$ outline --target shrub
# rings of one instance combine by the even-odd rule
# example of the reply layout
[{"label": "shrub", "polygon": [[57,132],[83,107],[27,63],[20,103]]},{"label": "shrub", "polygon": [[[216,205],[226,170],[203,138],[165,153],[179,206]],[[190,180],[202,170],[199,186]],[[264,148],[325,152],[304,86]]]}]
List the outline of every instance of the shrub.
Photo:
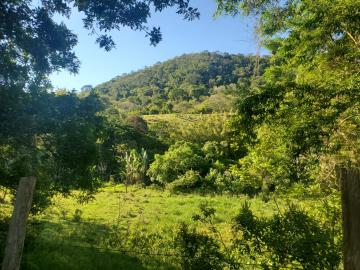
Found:
[{"label": "shrub", "polygon": [[261,182],[256,181],[251,181],[248,179],[241,179],[238,173],[238,168],[235,166],[231,166],[228,170],[222,171],[217,169],[211,168],[209,172],[204,179],[208,182],[208,185],[212,184],[215,190],[220,193],[228,192],[232,194],[245,194],[251,196],[253,196],[261,191]]},{"label": "shrub", "polygon": [[208,235],[198,232],[194,229],[190,229],[188,225],[182,223],[180,226],[176,236],[175,241],[176,248],[179,254],[181,269],[188,270],[210,270],[224,269],[224,263],[225,261],[223,255],[220,250],[220,247],[217,241]]},{"label": "shrub", "polygon": [[[340,245],[335,240],[336,236],[332,232],[332,230],[324,226],[305,212],[292,205],[284,214],[277,214],[271,218],[257,218],[252,212],[248,203],[244,203],[239,215],[234,218],[235,223],[234,228],[236,232],[241,232],[238,240],[234,240],[234,247],[238,249],[240,253],[250,255],[257,263],[261,262],[263,269],[269,269],[269,265],[276,269],[291,266],[297,267],[301,266],[304,269],[334,269],[340,264],[341,256]],[[265,260],[263,254],[268,254]]]},{"label": "shrub", "polygon": [[224,175],[226,174],[217,169],[211,168],[210,168],[209,172],[205,177],[205,179],[209,186],[211,185],[217,192],[222,193],[228,190],[229,188],[229,184],[227,180],[228,178]]},{"label": "shrub", "polygon": [[179,176],[176,180],[168,184],[167,187],[171,192],[190,192],[202,186],[202,178],[199,173],[199,172],[191,170],[187,172],[183,175]]},{"label": "shrub", "polygon": [[172,182],[185,173],[190,170],[196,170],[202,173],[206,171],[208,166],[206,161],[202,155],[201,149],[195,144],[180,141],[175,143],[174,145],[170,146],[169,150],[162,155],[155,155],[155,161],[151,164],[147,173],[150,177],[151,181],[157,183],[164,184]]}]

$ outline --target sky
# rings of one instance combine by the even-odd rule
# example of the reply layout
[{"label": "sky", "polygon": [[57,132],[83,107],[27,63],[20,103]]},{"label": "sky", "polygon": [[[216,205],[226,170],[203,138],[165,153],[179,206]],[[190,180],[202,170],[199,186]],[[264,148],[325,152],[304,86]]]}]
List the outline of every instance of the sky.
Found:
[{"label": "sky", "polygon": [[[254,38],[252,20],[245,18],[224,16],[214,19],[213,15],[216,8],[214,0],[191,0],[192,6],[198,8],[200,12],[200,19],[188,22],[177,14],[175,9],[168,9],[160,13],[154,13],[150,19],[148,26],[160,26],[163,39],[156,47],[150,46],[150,42],[143,32],[136,32],[125,28],[111,33],[116,44],[116,48],[108,52],[98,47],[95,41],[96,37],[89,35],[88,31],[84,29],[80,13],[74,13],[69,20],[65,18],[60,19],[78,36],[78,44],[74,50],[81,63],[79,74],[73,75],[66,71],[54,73],[49,77],[55,89],[63,88],[80,90],[82,86],[87,85],[95,86],[122,74],[138,70],[183,54],[205,51],[250,54],[256,54],[258,46]],[[267,53],[262,50],[262,54]]]}]

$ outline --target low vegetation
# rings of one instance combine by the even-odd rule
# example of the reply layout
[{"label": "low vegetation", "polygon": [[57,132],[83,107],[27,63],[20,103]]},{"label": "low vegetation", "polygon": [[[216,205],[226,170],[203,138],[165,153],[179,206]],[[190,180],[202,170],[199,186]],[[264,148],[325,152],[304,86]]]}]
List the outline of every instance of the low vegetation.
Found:
[{"label": "low vegetation", "polygon": [[[275,226],[280,229],[276,222],[300,222],[304,217],[282,220],[278,220],[285,215],[292,215],[287,212],[291,204],[296,204],[298,209],[309,211],[308,221],[312,227],[306,226],[295,231],[283,236],[291,238],[298,233],[300,238],[303,232],[313,234],[312,230],[318,230],[315,235],[320,239],[312,254],[319,254],[322,261],[339,263],[339,247],[329,249],[329,255],[322,254],[322,248],[329,243],[330,238],[336,245],[339,239],[332,235],[327,235],[330,229],[338,235],[339,224],[326,224],[325,217],[331,212],[324,212],[323,203],[314,196],[303,197],[295,190],[288,196],[274,196],[266,203],[261,196],[250,199],[246,196],[186,194],[177,194],[152,188],[143,188],[139,186],[131,186],[127,192],[124,185],[110,184],[100,190],[90,202],[81,205],[77,199],[79,194],[75,192],[71,197],[55,196],[52,205],[40,215],[35,215],[30,218],[31,225],[26,241],[22,269],[182,269],[207,269],[208,263],[231,266],[244,265],[246,269],[255,269],[250,266],[255,263],[261,265],[259,260],[254,261],[253,255],[268,265],[276,262],[277,265],[301,265],[301,253],[298,261],[289,261],[286,252],[273,262],[266,259],[263,253],[257,254],[256,245],[262,245],[261,249],[268,253],[275,249],[277,241],[268,243],[271,239],[270,231],[259,229],[268,226]],[[7,211],[2,212],[2,217],[8,216],[11,210],[9,196],[6,198]],[[255,239],[264,237],[264,241],[252,243],[255,233],[262,233]],[[284,229],[292,231],[294,225],[284,223]],[[242,250],[248,245],[254,248],[253,253],[248,250]],[[316,227],[314,220],[321,222],[324,227]],[[288,244],[301,249],[301,243]],[[213,259],[208,262],[209,251]],[[291,209],[298,215],[306,215]],[[330,216],[336,218],[337,211]],[[193,265],[201,264],[200,268]],[[213,261],[215,254],[217,262]],[[320,267],[310,269],[324,269]]]}]

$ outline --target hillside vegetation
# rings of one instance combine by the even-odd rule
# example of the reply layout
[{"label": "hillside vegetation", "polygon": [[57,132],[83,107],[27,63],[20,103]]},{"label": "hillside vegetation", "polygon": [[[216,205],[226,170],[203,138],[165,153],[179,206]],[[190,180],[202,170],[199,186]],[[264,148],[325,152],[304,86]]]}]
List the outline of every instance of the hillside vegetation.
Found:
[{"label": "hillside vegetation", "polygon": [[246,56],[239,54],[217,53],[204,52],[185,55],[187,54],[175,58],[138,71],[116,77],[111,80],[96,87],[96,92],[103,96],[107,97],[120,111],[133,112],[140,114],[153,114],[179,112],[185,113],[204,112],[202,113],[229,111],[233,108],[236,95],[246,88],[239,90],[238,85],[248,85],[252,77],[262,74],[268,62],[268,58],[259,58],[255,56]]}]

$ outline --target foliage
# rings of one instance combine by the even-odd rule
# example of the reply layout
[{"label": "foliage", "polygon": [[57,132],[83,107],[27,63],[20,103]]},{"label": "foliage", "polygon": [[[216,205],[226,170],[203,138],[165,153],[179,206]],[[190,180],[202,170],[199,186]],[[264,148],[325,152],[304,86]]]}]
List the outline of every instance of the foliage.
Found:
[{"label": "foliage", "polygon": [[322,184],[323,188],[338,188],[338,184],[336,172],[337,167],[360,167],[359,158],[359,147],[360,117],[359,104],[348,109],[343,113],[339,117],[336,124],[337,128],[327,142],[327,151],[321,157],[319,163],[320,167],[317,176],[317,180]]},{"label": "foliage", "polygon": [[[105,269],[123,268],[130,269],[180,269],[180,261],[179,250],[174,244],[178,226],[180,222],[187,222],[190,234],[194,228],[196,234],[206,235],[214,240],[207,241],[208,244],[213,242],[219,246],[227,267],[231,258],[243,263],[252,261],[247,255],[240,257],[231,247],[232,239],[236,239],[232,233],[233,219],[238,213],[239,207],[246,200],[246,196],[242,196],[210,194],[173,194],[149,187],[143,188],[136,186],[129,186],[126,194],[124,184],[116,185],[107,184],[94,195],[95,199],[86,204],[79,204],[74,196],[65,196],[58,195],[53,198],[53,204],[40,215],[34,215],[30,216],[31,223],[28,229],[30,238],[25,241],[26,245],[23,255],[23,268],[28,269],[96,269],[100,268]],[[340,215],[339,211],[332,213],[332,205],[339,206],[339,198],[332,201],[330,207],[323,206],[321,197],[300,197],[290,197],[294,203],[305,209],[312,216],[316,216],[322,228],[331,228],[332,224],[337,224],[336,232],[341,231]],[[258,197],[250,199],[252,212],[259,218],[270,218],[280,210],[282,214],[286,208],[289,195],[277,199],[276,204],[273,199],[266,203]],[[8,210],[6,216],[11,216],[11,203],[9,195],[6,204],[1,204],[0,211]],[[78,222],[73,221],[76,214],[82,213]],[[328,207],[330,211],[317,212]],[[196,254],[209,254],[205,250]],[[226,244],[227,250],[221,242]],[[252,269],[252,265],[247,268]]]},{"label": "foliage", "polygon": [[335,242],[335,236],[329,228],[321,226],[318,221],[296,207],[292,206],[282,214],[278,213],[271,218],[266,219],[256,217],[250,209],[249,203],[245,203],[240,212],[234,219],[235,223],[234,228],[237,233],[242,235],[234,243],[236,249],[243,254],[249,254],[256,262],[261,262],[263,269],[269,269],[269,265],[276,268],[291,266],[300,266],[304,269],[336,269],[340,262],[341,254],[340,244]]},{"label": "foliage", "polygon": [[181,175],[176,179],[167,185],[166,188],[170,190],[170,191],[174,193],[179,192],[189,193],[194,191],[198,189],[204,185],[203,179],[197,171],[190,170]]},{"label": "foliage", "polygon": [[148,157],[147,153],[143,148],[139,154],[134,148],[130,152],[126,152],[124,158],[123,156],[124,168],[122,174],[124,178],[124,183],[126,184],[126,188],[129,184],[141,183],[145,182],[146,171],[148,166]]},{"label": "foliage", "polygon": [[262,185],[261,187],[262,182],[257,181],[257,179],[249,179],[243,178],[240,175],[238,166],[232,164],[228,169],[224,170],[213,168],[210,169],[208,173],[205,177],[206,182],[208,183],[207,186],[212,187],[221,194],[223,193],[236,194],[245,194],[251,196],[255,195],[261,191]]},{"label": "foliage", "polygon": [[250,183],[257,183],[257,186],[265,186],[274,185],[280,188],[285,188],[289,187],[291,183],[295,182],[299,178],[294,169],[293,159],[291,157],[291,149],[286,139],[288,134],[281,128],[271,128],[267,125],[262,125],[257,132],[258,143],[253,146],[245,157],[240,160],[239,176],[242,181]]},{"label": "foliage", "polygon": [[35,195],[35,208],[50,202],[45,198],[57,191],[67,192],[70,188],[78,188],[93,191],[99,186],[100,175],[98,166],[100,159],[98,148],[99,140],[102,136],[101,128],[104,124],[104,119],[98,114],[103,108],[102,103],[97,96],[93,94],[80,98],[74,93],[65,92],[57,93],[35,92],[26,93],[21,90],[13,93],[11,88],[0,91],[1,109],[0,140],[0,179],[2,185],[14,189],[20,177],[31,175],[37,176],[38,180],[37,185],[38,191]]},{"label": "foliage", "polygon": [[123,27],[145,32],[149,38],[152,45],[155,45],[162,39],[159,27],[148,28],[147,21],[151,14],[151,7],[160,12],[169,7],[177,7],[177,13],[183,15],[185,19],[190,20],[200,17],[197,9],[191,7],[188,0],[181,0],[169,1],[165,0],[144,2],[138,1],[131,2],[119,0],[107,2],[90,0],[86,1],[58,1],[50,0],[33,3],[27,0],[17,1],[7,0],[0,3],[0,11],[1,16],[0,25],[0,35],[2,42],[0,48],[0,64],[1,84],[29,86],[29,81],[36,83],[44,79],[43,76],[57,70],[65,68],[72,72],[77,72],[80,63],[72,50],[77,43],[77,36],[70,31],[64,23],[59,23],[54,20],[54,16],[57,15],[68,18],[74,11],[81,12],[84,16],[82,26],[92,34],[97,34],[96,42],[107,51],[116,45],[108,33],[111,30],[119,30]]},{"label": "foliage", "polygon": [[[305,72],[316,69],[320,65],[324,67],[330,67],[340,73],[350,75],[356,68],[356,58],[359,54],[359,19],[358,17],[359,3],[355,1],[329,1],[325,0],[311,1],[306,0],[298,1],[289,0],[282,3],[270,0],[262,1],[222,0],[217,0],[218,6],[218,14],[224,13],[231,14],[235,14],[242,13],[246,15],[257,15],[259,19],[259,30],[265,41],[271,48],[277,56],[281,56],[287,60],[291,60],[293,68],[299,71],[303,68]],[[295,75],[299,76],[306,75],[300,72]],[[321,80],[325,79],[320,74]],[[340,74],[333,74],[337,77]],[[288,33],[285,35],[280,35],[283,33]],[[344,70],[345,66],[348,70]]]},{"label": "foliage", "polygon": [[[99,166],[101,169],[102,178],[106,181],[112,179],[120,181],[120,172],[124,170],[124,158],[127,152],[129,152],[133,149],[138,152],[140,152],[145,149],[148,156],[148,162],[153,159],[154,153],[160,153],[166,150],[167,146],[152,135],[148,130],[146,122],[140,116],[132,116],[121,114],[106,103],[106,110],[102,111],[101,114],[105,120],[105,124],[103,126],[101,131],[102,135],[101,142],[99,146],[100,161]],[[147,177],[142,178],[147,182]]]},{"label": "foliage", "polygon": [[[170,137],[175,141],[183,140],[201,145],[206,143],[210,141],[226,144],[229,139],[229,131],[228,124],[231,114],[227,113],[211,113],[213,114],[199,115],[193,119],[189,119],[176,127],[173,127]],[[223,148],[227,148],[224,145]]]},{"label": "foliage", "polygon": [[[247,95],[241,96],[238,102],[238,114],[233,122],[233,129],[238,135],[238,144],[247,148],[244,159],[239,162],[244,165],[241,174],[247,178],[260,178],[285,187],[295,182],[311,183],[316,180],[334,179],[334,165],[342,166],[353,159],[351,154],[340,154],[341,149],[332,146],[336,136],[338,145],[346,145],[349,141],[339,135],[338,130],[343,128],[343,119],[347,112],[356,112],[359,102],[359,67],[358,63],[359,53],[359,3],[355,1],[329,1],[325,0],[311,1],[306,0],[296,1],[266,1],[218,0],[218,14],[224,13],[233,15],[242,14],[256,17],[258,24],[257,30],[263,45],[270,49],[273,54],[269,66],[258,84],[250,87]],[[359,125],[355,124],[351,127],[355,133]],[[342,156],[341,162],[334,156]],[[335,182],[326,185],[336,186]],[[330,167],[326,166],[326,162],[331,163]]]},{"label": "foliage", "polygon": [[224,269],[224,263],[223,254],[221,253],[219,244],[211,237],[205,234],[201,233],[195,231],[195,229],[190,229],[185,223],[181,224],[177,233],[175,241],[179,254],[181,262],[181,269],[197,270],[214,269]]},{"label": "foliage", "polygon": [[[292,187],[298,193],[306,191],[306,186],[320,180],[321,185],[310,186],[325,188],[330,194],[336,186],[334,171],[337,166],[359,166],[359,10],[358,1],[298,0],[275,1],[271,0],[218,0],[218,13],[255,15],[258,20],[257,32],[265,46],[272,52],[271,58],[203,52],[179,57],[140,71],[118,77],[95,88],[85,87],[81,95],[64,91],[50,94],[47,75],[63,68],[75,73],[80,65],[73,51],[77,37],[62,24],[54,21],[55,15],[68,16],[75,10],[82,12],[84,25],[93,34],[100,32],[97,42],[107,51],[116,45],[106,32],[123,26],[146,32],[154,46],[162,39],[159,28],[149,29],[147,22],[152,7],[159,12],[168,7],[178,7],[177,12],[190,20],[199,16],[198,10],[189,6],[188,0],[158,1],[42,1],[38,2],[6,0],[0,3],[0,185],[14,190],[18,177],[33,175],[39,178],[34,210],[52,202],[48,199],[58,191],[69,194],[73,188],[84,190],[77,197],[93,198],[91,193],[99,187],[102,180],[109,180],[122,170],[126,183],[146,182],[147,162],[155,155],[147,173],[151,181],[165,186],[174,193],[205,189],[222,193],[256,195],[261,189],[268,204],[274,206],[269,200],[268,192]],[[202,213],[194,218],[204,226],[196,229],[182,224],[176,236],[176,250],[182,269],[223,269],[226,264],[236,265],[243,260],[260,263],[264,269],[294,266],[306,269],[332,269],[338,266],[341,258],[339,250],[341,238],[336,227],[338,212],[328,205],[323,206],[329,215],[321,220],[313,218],[317,213],[310,214],[292,206],[282,214],[280,207],[274,216],[257,217],[246,203],[234,221],[235,242],[228,236],[228,243],[232,242],[232,251],[227,248],[220,232],[215,225],[214,208],[201,207]],[[163,245],[158,212],[166,205],[165,215],[173,227],[175,217],[182,215],[184,220],[189,220],[189,210],[200,198],[185,193],[180,199],[173,194],[148,195],[138,198],[131,192],[125,195],[114,187],[115,200],[107,193],[104,200],[117,209],[116,226],[111,227],[83,224],[89,216],[94,220],[102,218],[77,208],[68,215],[64,206],[60,211],[63,216],[60,227],[43,219],[45,243],[65,238],[99,249],[132,247],[136,252],[169,249],[168,242]],[[139,114],[174,113],[183,120],[181,125],[168,119],[149,124]],[[225,220],[239,202],[235,196],[222,205],[224,213],[221,219]],[[150,223],[157,232],[152,234],[142,234]],[[76,223],[71,232],[58,233],[58,228],[68,228]],[[145,213],[145,205],[154,200],[151,213]],[[135,226],[143,229],[131,234],[129,223]],[[142,202],[142,206],[126,205],[136,200]],[[96,214],[111,215],[101,207]],[[237,97],[236,113],[228,113],[232,108]],[[54,246],[55,254],[66,245],[61,246]],[[201,112],[209,115],[184,116]],[[229,230],[229,223],[218,222]],[[53,268],[51,263],[44,268]],[[103,239],[99,232],[105,232]]]},{"label": "foliage", "polygon": [[[205,113],[230,111],[233,106],[234,95],[238,90],[233,85],[238,82],[248,81],[253,74],[253,68],[256,62],[255,57],[251,56],[203,52],[193,54],[185,55],[163,62],[136,72],[119,76],[114,78],[110,81],[102,84],[96,87],[97,93],[109,99],[112,103],[114,107],[126,112],[135,112],[139,114],[160,114],[177,112],[178,113],[192,113],[201,112]],[[259,69],[261,73],[268,62],[266,58],[261,58]]]},{"label": "foliage", "polygon": [[201,173],[205,171],[208,165],[206,161],[202,155],[201,149],[197,145],[186,142],[180,141],[170,146],[169,150],[162,155],[156,154],[154,162],[151,164],[147,173],[150,177],[151,181],[161,184],[165,184],[173,181],[183,174],[190,170],[197,170]]},{"label": "foliage", "polygon": [[[36,2],[25,0],[16,1],[6,0],[0,3],[0,156],[0,178],[1,184],[11,188],[15,187],[19,177],[33,175],[38,178],[38,191],[35,197],[36,208],[49,202],[49,197],[56,191],[68,192],[71,188],[82,188],[92,192],[99,186],[101,178],[106,175],[107,165],[102,154],[101,143],[106,142],[105,121],[99,114],[102,109],[102,103],[90,87],[88,94],[78,97],[73,93],[49,93],[50,85],[47,75],[65,68],[73,74],[79,70],[79,62],[73,50],[77,42],[77,36],[71,32],[63,22],[57,23],[56,16],[69,18],[72,12],[81,12],[83,16],[83,27],[99,37],[95,41],[106,50],[113,48],[115,44],[108,32],[124,27],[145,32],[154,46],[162,39],[159,27],[150,28],[147,22],[153,7],[156,12],[160,12],[169,7],[177,7],[177,13],[183,15],[185,19],[192,20],[199,17],[198,10],[190,6],[188,0],[161,1],[99,1],[49,0]],[[107,157],[107,163],[114,163],[113,156]]]}]

